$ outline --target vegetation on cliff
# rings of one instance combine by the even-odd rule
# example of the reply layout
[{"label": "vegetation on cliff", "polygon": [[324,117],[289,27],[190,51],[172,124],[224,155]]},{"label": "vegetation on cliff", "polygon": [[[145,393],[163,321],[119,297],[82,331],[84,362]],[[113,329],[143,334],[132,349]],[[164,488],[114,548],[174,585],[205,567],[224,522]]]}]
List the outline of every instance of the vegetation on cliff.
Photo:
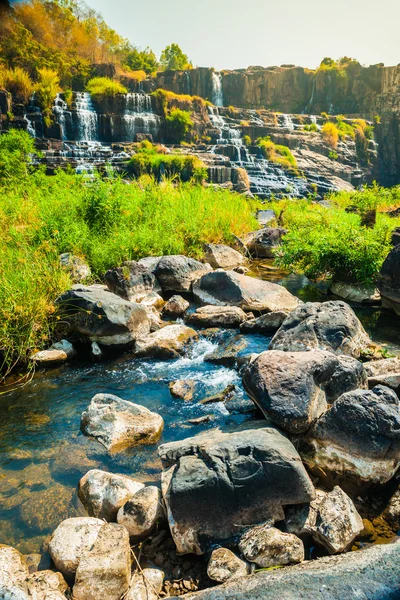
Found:
[{"label": "vegetation on cliff", "polygon": [[273,163],[278,164],[287,169],[297,172],[297,161],[288,147],[283,145],[275,144],[268,136],[256,139],[256,144],[260,149],[262,156]]},{"label": "vegetation on cliff", "polygon": [[158,182],[163,178],[178,180],[185,182],[201,183],[207,178],[207,171],[204,165],[200,159],[194,155],[176,154],[165,154],[165,147],[158,147],[145,140],[140,145],[135,155],[129,161],[127,166],[128,172],[132,174],[137,178],[145,174],[154,176]]},{"label": "vegetation on cliff", "polygon": [[113,97],[119,94],[125,94],[128,92],[127,88],[120,83],[111,79],[107,77],[97,77],[89,80],[86,86],[86,90],[94,97]]}]

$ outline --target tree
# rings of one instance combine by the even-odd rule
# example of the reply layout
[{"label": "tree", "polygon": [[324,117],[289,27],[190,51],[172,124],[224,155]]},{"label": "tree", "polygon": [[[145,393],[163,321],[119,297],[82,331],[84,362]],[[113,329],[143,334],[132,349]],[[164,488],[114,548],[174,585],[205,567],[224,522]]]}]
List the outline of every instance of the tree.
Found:
[{"label": "tree", "polygon": [[163,69],[168,70],[185,70],[193,68],[192,64],[189,60],[188,56],[182,51],[178,44],[173,43],[165,48],[162,52],[160,58],[160,62]]},{"label": "tree", "polygon": [[167,130],[170,138],[173,143],[180,143],[185,140],[187,135],[193,126],[193,121],[192,121],[190,112],[178,109],[174,107],[166,117],[167,126]]},{"label": "tree", "polygon": [[126,65],[130,68],[135,71],[146,71],[144,72],[150,75],[153,74],[158,70],[159,66],[156,55],[151,48],[148,47],[143,50],[138,50],[137,48],[133,48],[128,54],[126,60]]}]

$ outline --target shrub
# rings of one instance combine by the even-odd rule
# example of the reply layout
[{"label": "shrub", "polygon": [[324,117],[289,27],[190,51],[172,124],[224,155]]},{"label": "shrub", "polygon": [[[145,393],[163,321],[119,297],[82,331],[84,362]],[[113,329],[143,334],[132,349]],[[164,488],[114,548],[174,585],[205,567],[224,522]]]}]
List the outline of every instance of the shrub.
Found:
[{"label": "shrub", "polygon": [[11,129],[6,135],[0,135],[0,184],[6,180],[20,180],[26,177],[28,173],[28,162],[30,155],[35,153],[34,141],[28,133],[21,130]]},{"label": "shrub", "polygon": [[86,86],[86,90],[93,96],[104,97],[113,97],[119,94],[125,94],[128,92],[127,88],[120,83],[111,79],[107,77],[97,77],[90,79]]},{"label": "shrub", "polygon": [[337,147],[339,140],[339,133],[338,129],[334,123],[328,122],[322,126],[321,133],[323,138],[326,142],[329,145],[333,148]]},{"label": "shrub", "polygon": [[148,141],[141,142],[141,144],[137,153],[128,161],[128,172],[133,174],[137,178],[145,174],[153,176],[158,180],[165,178],[172,179],[176,178],[183,182],[191,181],[197,183],[202,183],[207,176],[207,171],[201,160],[197,157],[192,155],[172,154],[166,154],[160,151]]},{"label": "shrub", "polygon": [[42,110],[44,121],[46,126],[50,126],[52,121],[52,109],[56,95],[60,90],[60,84],[58,74],[56,71],[46,68],[38,69],[38,81],[35,88],[36,90],[36,95],[39,105]]},{"label": "shrub", "polygon": [[295,158],[288,147],[282,145],[278,145],[271,141],[270,137],[268,135],[267,137],[259,138],[256,141],[257,146],[259,147],[264,158],[274,163],[279,164],[286,169],[292,170],[297,173],[297,163]]},{"label": "shrub", "polygon": [[34,90],[34,86],[33,82],[29,76],[29,74],[19,67],[15,67],[14,69],[4,69],[0,71],[0,87],[4,87],[9,92],[18,100],[25,102],[27,102]]},{"label": "shrub", "polygon": [[338,156],[337,152],[333,151],[330,151],[328,155],[328,157],[332,160],[338,160]]},{"label": "shrub", "polygon": [[375,115],[374,117],[374,121],[376,124],[380,124],[381,122],[381,117],[379,115]]},{"label": "shrub", "polygon": [[250,146],[252,142],[251,137],[248,135],[244,135],[243,138],[243,142],[245,146]]},{"label": "shrub", "polygon": [[185,140],[187,135],[191,130],[194,124],[191,118],[191,113],[187,111],[180,110],[179,108],[173,108],[166,117],[167,131],[168,135],[172,142],[179,144]]},{"label": "shrub", "polygon": [[316,123],[312,123],[310,124],[306,124],[303,126],[303,130],[309,132],[318,132],[318,127]]}]

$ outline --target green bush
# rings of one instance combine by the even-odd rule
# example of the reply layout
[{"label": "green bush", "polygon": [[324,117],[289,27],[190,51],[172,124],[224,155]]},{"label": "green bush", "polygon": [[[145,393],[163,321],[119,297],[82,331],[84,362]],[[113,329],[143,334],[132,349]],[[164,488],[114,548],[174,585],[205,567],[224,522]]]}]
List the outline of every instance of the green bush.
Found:
[{"label": "green bush", "polygon": [[35,87],[37,100],[42,110],[44,122],[46,126],[50,126],[52,122],[52,109],[56,95],[60,90],[60,85],[58,73],[51,69],[43,68],[38,70],[38,81]]},{"label": "green bush", "polygon": [[243,138],[243,142],[245,146],[250,146],[252,143],[251,137],[248,135],[244,135]]},{"label": "green bush", "polygon": [[157,180],[161,180],[162,178],[177,179],[183,182],[188,182],[201,183],[207,178],[207,170],[201,160],[197,157],[192,155],[174,154],[166,154],[162,152],[158,152],[156,147],[147,141],[143,141],[138,151],[128,162],[128,173],[132,174],[137,178],[145,174],[154,176]]},{"label": "green bush", "polygon": [[19,180],[27,177],[28,173],[28,167],[27,163],[29,156],[35,153],[34,139],[26,132],[21,130],[12,129],[5,135],[0,135],[0,184],[6,180]]},{"label": "green bush", "polygon": [[86,90],[93,96],[104,97],[113,97],[119,94],[125,94],[128,92],[127,88],[120,83],[111,79],[107,77],[96,77],[89,80],[86,86]]},{"label": "green bush", "polygon": [[34,90],[34,84],[29,75],[29,74],[19,67],[15,67],[14,69],[0,69],[0,88],[2,87],[12,94],[16,100],[27,102]]},{"label": "green bush", "polygon": [[316,123],[312,123],[310,124],[306,124],[303,126],[303,130],[305,131],[312,132],[319,132],[318,127]]},{"label": "green bush", "polygon": [[333,151],[330,151],[328,155],[328,157],[332,160],[338,160],[338,156],[337,152]]},{"label": "green bush", "polygon": [[167,131],[168,137],[174,143],[180,143],[184,141],[191,130],[194,124],[191,118],[191,113],[187,111],[182,110],[178,108],[173,108],[166,117]]},{"label": "green bush", "polygon": [[268,136],[256,139],[256,144],[260,149],[263,156],[268,160],[274,163],[279,164],[286,169],[292,170],[297,173],[297,163],[295,158],[288,147],[276,144]]}]

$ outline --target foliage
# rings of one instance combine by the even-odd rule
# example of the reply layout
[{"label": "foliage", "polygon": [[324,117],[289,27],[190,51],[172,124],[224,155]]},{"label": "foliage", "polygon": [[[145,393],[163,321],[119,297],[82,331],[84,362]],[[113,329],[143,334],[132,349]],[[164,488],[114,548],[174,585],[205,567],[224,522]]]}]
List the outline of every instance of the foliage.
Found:
[{"label": "foliage", "polygon": [[29,75],[24,70],[19,67],[15,67],[14,69],[4,69],[0,71],[0,88],[3,87],[12,94],[15,98],[25,102],[29,99],[33,92],[34,88],[34,84]]},{"label": "foliage", "polygon": [[176,94],[170,91],[162,89],[158,89],[151,93],[152,95],[160,104],[161,111],[166,115],[168,113],[168,109],[173,108],[179,108],[182,110],[190,110],[194,109],[199,110],[207,106],[209,103],[201,97],[188,95]]},{"label": "foliage", "polygon": [[184,54],[179,45],[174,43],[165,48],[162,52],[160,58],[160,63],[161,67],[165,70],[187,70],[193,68],[192,64],[189,60],[188,56]]},{"label": "foliage", "polygon": [[287,146],[275,144],[268,136],[256,139],[256,145],[259,147],[263,157],[272,162],[278,164],[287,169],[297,172],[297,163],[295,158]]},{"label": "foliage", "polygon": [[120,83],[111,79],[107,77],[96,77],[89,80],[87,84],[86,89],[92,96],[96,97],[113,97],[119,94],[125,94],[128,92],[127,88]]},{"label": "foliage", "polygon": [[328,155],[328,157],[332,160],[338,160],[338,156],[337,152],[333,151],[330,151]]},{"label": "foliage", "polygon": [[173,108],[166,117],[166,121],[168,134],[168,138],[174,143],[180,143],[184,141],[191,130],[194,124],[191,118],[190,112],[182,110],[178,108]]},{"label": "foliage", "polygon": [[303,130],[309,132],[318,132],[318,127],[316,123],[312,123],[310,124],[306,124],[303,126]]},{"label": "foliage", "polygon": [[156,73],[159,67],[159,63],[158,62],[155,53],[148,47],[143,50],[141,50],[134,48],[129,52],[125,60],[125,65],[134,71],[144,71],[147,75],[152,75]]},{"label": "foliage", "polygon": [[374,121],[376,124],[380,124],[381,122],[381,116],[377,115],[374,116]]},{"label": "foliage", "polygon": [[245,146],[250,146],[252,142],[251,137],[248,135],[244,135],[243,138],[243,142]]},{"label": "foliage", "polygon": [[197,157],[192,155],[174,154],[168,154],[158,151],[157,147],[152,145],[151,142],[143,141],[137,153],[129,160],[128,167],[128,172],[133,173],[135,177],[139,177],[145,174],[154,176],[159,182],[162,178],[173,179],[178,179],[184,182],[192,181],[198,183],[202,183],[207,176],[207,171],[201,160]]},{"label": "foliage", "polygon": [[27,177],[28,173],[28,168],[27,163],[29,156],[35,153],[34,141],[28,133],[24,131],[15,129],[11,129],[6,135],[0,135],[0,184],[6,180],[21,180]]},{"label": "foliage", "polygon": [[339,140],[339,131],[336,125],[330,122],[326,122],[322,127],[321,132],[323,138],[326,142],[329,145],[333,148],[337,147]]},{"label": "foliage", "polygon": [[50,126],[52,119],[52,109],[55,97],[60,90],[60,84],[58,75],[56,71],[44,67],[38,70],[39,79],[35,88],[36,92],[36,96],[40,107],[42,109],[43,117],[46,126]]}]

